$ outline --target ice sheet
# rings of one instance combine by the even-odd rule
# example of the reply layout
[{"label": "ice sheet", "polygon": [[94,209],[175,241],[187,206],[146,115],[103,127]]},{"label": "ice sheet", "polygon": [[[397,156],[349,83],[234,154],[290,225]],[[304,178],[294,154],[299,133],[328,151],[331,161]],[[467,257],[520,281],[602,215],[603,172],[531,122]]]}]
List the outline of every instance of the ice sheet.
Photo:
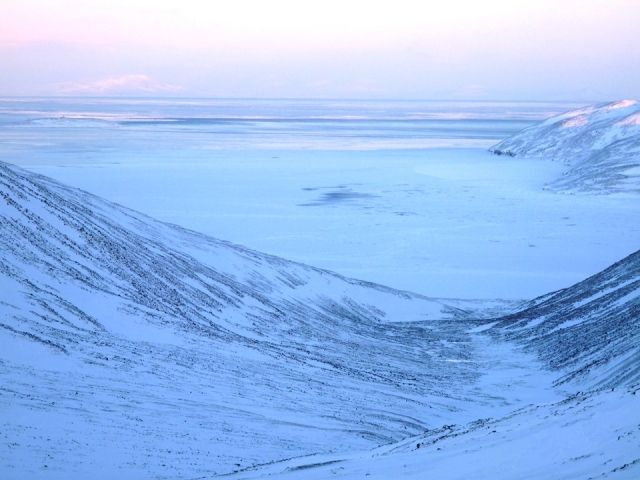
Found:
[{"label": "ice sheet", "polygon": [[[34,101],[30,104],[1,104],[9,118],[0,129],[3,142],[2,158],[161,219],[262,251],[363,279],[436,297],[471,298],[530,298],[571,285],[638,249],[639,199],[593,197],[580,199],[543,190],[545,184],[557,178],[566,166],[550,161],[502,158],[485,153],[485,148],[537,119],[564,110],[566,106],[535,105],[394,103],[196,102],[181,104],[122,100],[119,104],[62,100],[58,102]],[[26,125],[26,120],[64,115],[80,118],[97,118],[114,122],[120,128],[51,127]],[[455,148],[471,144],[478,148]]]},{"label": "ice sheet", "polygon": [[168,152],[163,155],[139,155],[121,159],[119,164],[72,166],[29,166],[31,170],[42,173],[135,209],[157,218],[266,252],[359,278],[432,296],[459,298],[531,298],[572,284],[638,249],[640,214],[637,199],[596,197],[580,198],[543,191],[542,186],[563,171],[559,163],[531,160],[521,161],[493,156],[479,149],[432,149],[416,151],[337,152],[279,151]]}]

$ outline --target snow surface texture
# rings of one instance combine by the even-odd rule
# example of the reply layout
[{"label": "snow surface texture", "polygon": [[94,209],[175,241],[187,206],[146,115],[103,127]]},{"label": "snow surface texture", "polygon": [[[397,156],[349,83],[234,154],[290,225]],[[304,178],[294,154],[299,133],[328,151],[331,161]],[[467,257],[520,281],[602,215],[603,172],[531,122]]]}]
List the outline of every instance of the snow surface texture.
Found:
[{"label": "snow surface texture", "polygon": [[633,100],[624,100],[611,103],[595,105],[574,110],[551,118],[510,137],[490,149],[494,154],[518,157],[550,157],[564,162],[570,167],[561,178],[549,184],[547,188],[558,192],[607,194],[626,192],[640,192],[640,104]]},{"label": "snow surface texture", "polygon": [[[622,478],[640,474],[636,385],[638,377],[638,253],[572,288],[535,300],[515,314],[510,303],[436,300],[363,282],[264,254],[163,223],[39,175],[2,163],[0,167],[0,247],[3,253],[0,267],[0,476],[4,478],[200,478],[236,472],[239,477],[282,473],[287,478],[325,478],[331,473],[352,477],[370,473],[381,478],[430,473],[439,478],[468,478],[476,460],[480,477],[524,478],[537,472],[553,479],[613,472]],[[535,435],[557,435],[558,441],[579,438],[564,450],[536,441]],[[529,462],[512,462],[508,471],[502,463],[534,446]],[[550,450],[554,455],[539,461]]]},{"label": "snow surface texture", "polygon": [[430,478],[463,480],[472,479],[521,479],[540,480],[609,478],[624,479],[637,479],[640,466],[640,412],[636,387],[597,393],[577,393],[560,402],[529,406],[499,419],[481,419],[463,426],[449,425],[403,441],[391,446],[379,448],[365,454],[300,458],[236,475],[230,478],[259,478],[306,479],[351,478],[389,479],[400,478],[419,479]]}]

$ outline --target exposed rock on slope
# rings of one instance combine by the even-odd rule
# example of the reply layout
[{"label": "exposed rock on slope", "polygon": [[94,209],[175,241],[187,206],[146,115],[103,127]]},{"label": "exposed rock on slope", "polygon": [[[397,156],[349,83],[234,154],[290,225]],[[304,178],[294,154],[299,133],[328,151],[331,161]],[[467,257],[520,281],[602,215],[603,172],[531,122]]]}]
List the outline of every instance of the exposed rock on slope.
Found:
[{"label": "exposed rock on slope", "polygon": [[601,193],[640,192],[640,104],[633,100],[624,100],[617,102],[590,106],[559,115],[524,130],[508,138],[490,149],[494,154],[518,157],[546,157],[563,161],[570,167],[562,178],[547,186],[552,190],[566,192]]},{"label": "exposed rock on slope", "polygon": [[506,339],[520,342],[528,350],[536,352],[550,369],[563,372],[557,383],[577,382],[584,387],[612,387],[640,383],[640,252],[636,252],[601,272],[573,286],[532,302],[532,306],[520,312],[504,317],[492,328],[491,332]]},{"label": "exposed rock on slope", "polygon": [[[244,476],[282,472],[307,478],[341,474],[360,477],[370,465],[378,465],[379,478],[413,475],[422,478],[427,470],[439,478],[469,477],[460,465],[481,460],[483,476],[518,478],[533,470],[536,478],[554,478],[592,472],[626,474],[638,465],[636,383],[640,376],[638,348],[640,281],[640,251],[577,285],[530,302],[523,311],[497,319],[480,318],[477,302],[435,300],[352,279],[264,254],[168,225],[46,178],[0,162],[0,478],[199,478],[241,470]],[[566,438],[588,432],[591,443],[566,449],[547,448],[556,454],[551,461],[537,438],[539,431],[551,438]],[[545,459],[506,470],[495,458],[518,455],[529,448]],[[387,443],[379,462],[371,463],[371,449]],[[620,386],[626,390],[605,398],[602,388]],[[572,389],[592,392],[563,398]],[[333,468],[352,454],[357,461]]]},{"label": "exposed rock on slope", "polygon": [[354,478],[381,479],[403,478],[414,479],[435,478],[449,480],[465,480],[471,478],[489,478],[493,480],[529,479],[536,480],[612,478],[636,480],[640,471],[640,394],[639,385],[620,389],[576,394],[556,403],[529,406],[499,419],[480,419],[463,426],[449,425],[395,444],[357,455],[315,456],[295,459],[246,472],[230,478],[254,479],[258,478],[298,480],[350,479]]},{"label": "exposed rock on slope", "polygon": [[43,469],[56,469],[65,478],[101,475],[113,478],[124,464],[133,477],[202,476],[309,453],[373,448],[458,418],[475,418],[475,408],[505,411],[519,404],[517,392],[474,391],[474,385],[484,374],[482,356],[467,330],[476,324],[458,321],[469,316],[461,307],[478,307],[471,302],[446,303],[355,280],[239,247],[159,222],[86,193],[6,164],[0,164],[0,420],[0,477],[33,476]]}]

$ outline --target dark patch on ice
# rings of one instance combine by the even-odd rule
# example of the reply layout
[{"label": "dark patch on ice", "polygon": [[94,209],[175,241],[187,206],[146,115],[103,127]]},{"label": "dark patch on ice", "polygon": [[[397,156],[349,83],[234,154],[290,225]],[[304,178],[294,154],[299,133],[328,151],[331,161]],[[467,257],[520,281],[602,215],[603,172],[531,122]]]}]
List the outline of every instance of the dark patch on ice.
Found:
[{"label": "dark patch on ice", "polygon": [[492,148],[488,150],[490,152],[500,156],[503,155],[514,157],[516,156],[516,153],[509,150],[503,150]]},{"label": "dark patch on ice", "polygon": [[345,185],[338,185],[336,186],[316,187],[306,187],[301,189],[304,191],[313,191],[327,189],[344,189],[348,187]]},{"label": "dark patch on ice", "polygon": [[[339,204],[357,200],[373,198],[377,198],[380,196],[372,194],[357,192],[343,186],[337,186],[334,190],[323,193],[318,199],[313,202],[301,204],[298,206],[322,206]],[[304,190],[311,191],[320,189],[305,188]]]},{"label": "dark patch on ice", "polygon": [[400,216],[409,216],[413,215],[414,216],[418,215],[418,214],[414,212],[410,212],[399,211],[393,213]]}]

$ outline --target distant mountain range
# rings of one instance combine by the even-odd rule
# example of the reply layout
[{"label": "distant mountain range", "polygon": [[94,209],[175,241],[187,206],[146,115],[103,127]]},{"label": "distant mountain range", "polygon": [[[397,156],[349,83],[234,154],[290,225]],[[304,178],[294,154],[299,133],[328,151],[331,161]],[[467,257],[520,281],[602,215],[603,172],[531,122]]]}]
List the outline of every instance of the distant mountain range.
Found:
[{"label": "distant mountain range", "polygon": [[525,129],[501,142],[490,149],[494,154],[525,158],[534,157],[545,157],[564,162],[569,167],[562,177],[546,186],[550,190],[565,193],[609,194],[631,192],[640,193],[640,104],[634,100],[624,100],[611,103],[600,104],[582,108],[559,115]]}]

